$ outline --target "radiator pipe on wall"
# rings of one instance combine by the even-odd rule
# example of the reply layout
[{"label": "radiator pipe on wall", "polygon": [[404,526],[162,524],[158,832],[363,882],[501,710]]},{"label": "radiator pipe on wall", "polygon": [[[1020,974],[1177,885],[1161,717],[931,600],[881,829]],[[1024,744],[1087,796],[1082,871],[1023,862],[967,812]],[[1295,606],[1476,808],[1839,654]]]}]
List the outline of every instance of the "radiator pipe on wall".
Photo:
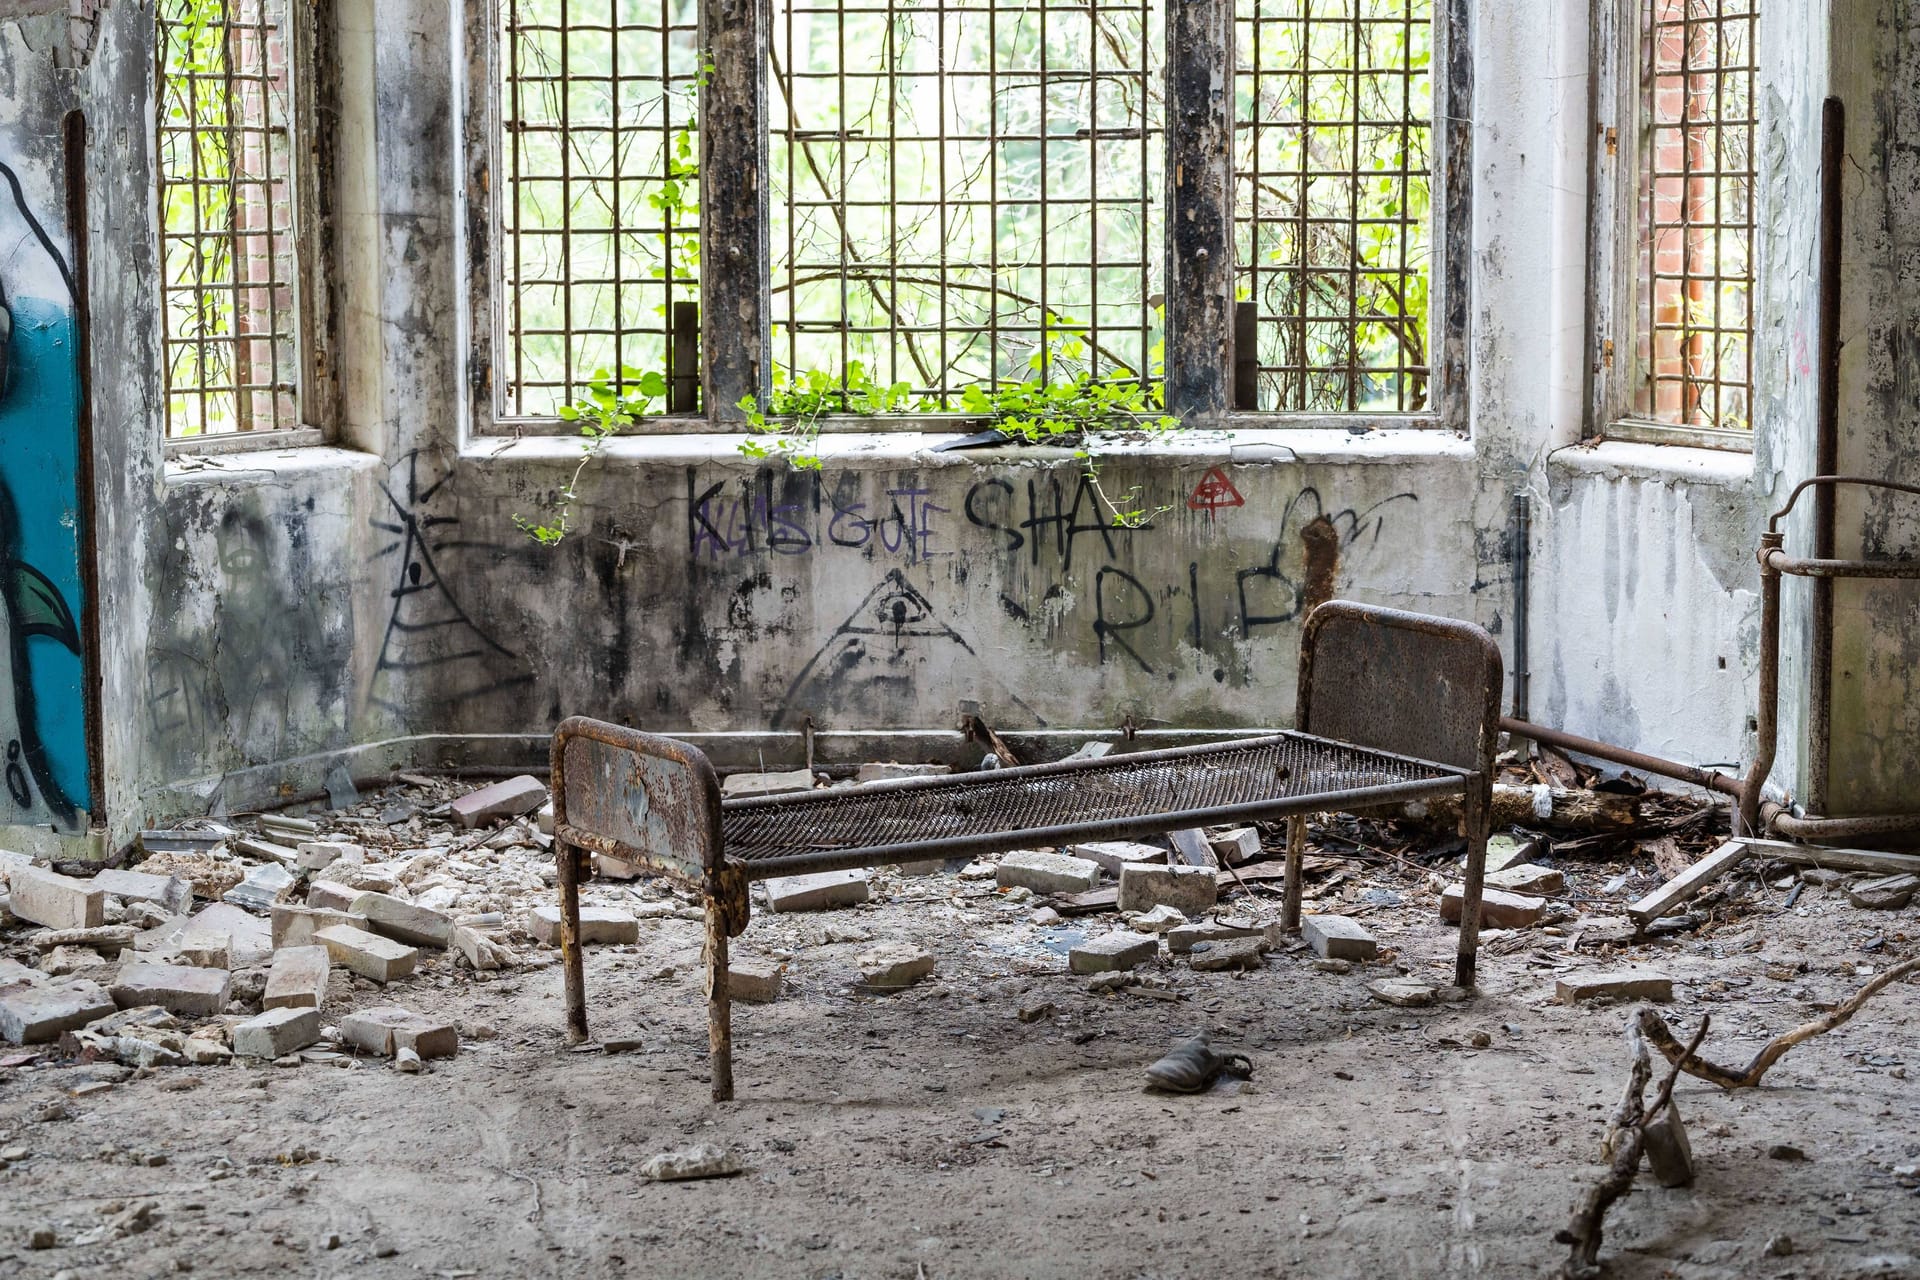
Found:
[{"label": "radiator pipe on wall", "polygon": [[1736,797],[1742,795],[1742,783],[1734,777],[1711,770],[1670,760],[1509,717],[1502,717],[1501,727],[1512,735],[1653,774],[1681,781]]},{"label": "radiator pipe on wall", "polygon": [[1510,552],[1513,594],[1512,719],[1525,722],[1529,714],[1529,639],[1528,624],[1530,604],[1529,572],[1530,550],[1530,495],[1517,491],[1512,498],[1512,543]]},{"label": "radiator pipe on wall", "polygon": [[[1842,175],[1845,147],[1845,109],[1839,97],[1829,97],[1823,102],[1820,192],[1815,476],[1832,476],[1838,474],[1838,436],[1841,284]],[[1834,582],[1822,575],[1811,582],[1812,610],[1809,662],[1808,804],[1816,813],[1828,809],[1831,735]],[[1822,485],[1813,494],[1813,558],[1833,560],[1836,546],[1836,487]]]}]

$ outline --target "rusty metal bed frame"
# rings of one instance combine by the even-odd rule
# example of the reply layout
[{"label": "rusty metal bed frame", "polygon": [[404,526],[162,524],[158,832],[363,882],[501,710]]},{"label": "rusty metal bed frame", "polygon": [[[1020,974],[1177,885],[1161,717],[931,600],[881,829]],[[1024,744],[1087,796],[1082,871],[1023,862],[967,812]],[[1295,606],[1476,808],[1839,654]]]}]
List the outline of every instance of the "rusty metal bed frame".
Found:
[{"label": "rusty metal bed frame", "polygon": [[1300,925],[1306,815],[1461,795],[1468,849],[1455,982],[1473,986],[1502,676],[1501,656],[1491,636],[1472,624],[1335,600],[1315,609],[1304,628],[1299,675],[1298,730],[1215,745],[1154,751],[765,798],[722,801],[715,771],[701,750],[677,740],[577,716],[562,722],[553,739],[551,772],[568,1029],[575,1043],[588,1037],[579,925],[579,887],[591,851],[641,866],[704,895],[712,1094],[716,1102],[733,1097],[728,942],[749,923],[749,883],[767,878],[1094,839],[1126,838],[1215,823],[1288,819],[1283,923],[1292,930]]}]

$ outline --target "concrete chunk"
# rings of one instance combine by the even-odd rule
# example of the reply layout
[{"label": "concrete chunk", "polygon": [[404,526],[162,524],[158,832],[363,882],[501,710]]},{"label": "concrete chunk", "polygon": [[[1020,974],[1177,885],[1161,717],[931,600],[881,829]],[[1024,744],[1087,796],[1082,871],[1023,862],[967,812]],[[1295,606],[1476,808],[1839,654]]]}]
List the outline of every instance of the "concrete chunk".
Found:
[{"label": "concrete chunk", "polygon": [[1147,911],[1162,904],[1173,906],[1191,918],[1203,915],[1217,902],[1217,888],[1214,870],[1202,867],[1180,866],[1159,866],[1141,863],[1128,863],[1120,870],[1117,906],[1120,912]]},{"label": "concrete chunk", "polygon": [[1166,934],[1169,950],[1175,954],[1191,953],[1197,945],[1241,937],[1261,937],[1265,933],[1262,927],[1250,921],[1242,923],[1210,920],[1176,927]]},{"label": "concrete chunk", "polygon": [[242,881],[226,891],[222,896],[223,902],[266,914],[275,903],[282,900],[295,883],[295,876],[286,867],[275,863],[264,863],[250,868]]},{"label": "concrete chunk", "polygon": [[856,781],[862,784],[874,782],[949,775],[952,771],[950,766],[937,764],[884,762],[863,764],[857,772]]},{"label": "concrete chunk", "polygon": [[155,1004],[179,1016],[210,1017],[225,1011],[230,992],[231,976],[225,969],[197,968],[193,966],[134,961],[123,966],[110,990],[115,1003],[122,1008]]},{"label": "concrete chunk", "polygon": [[730,799],[768,796],[809,791],[815,787],[816,779],[810,771],[805,768],[786,772],[756,773],[738,773],[730,775],[722,781],[722,797]]},{"label": "concrete chunk", "polygon": [[275,949],[311,945],[315,934],[322,929],[340,925],[371,931],[367,917],[349,912],[288,903],[276,903],[272,909],[271,926],[271,942]]},{"label": "concrete chunk", "polygon": [[[178,925],[161,926],[159,946],[175,944],[188,931],[225,933],[231,940],[230,960],[233,965],[242,967],[263,961],[272,950],[271,924],[242,908],[224,903],[213,903]],[[142,943],[136,944],[138,949],[145,949],[143,940],[152,935],[142,935]]]},{"label": "concrete chunk", "polygon": [[230,933],[214,930],[191,928],[183,931],[177,947],[179,962],[193,967],[223,969],[231,968],[232,939]]},{"label": "concrete chunk", "polygon": [[447,948],[454,922],[445,914],[378,892],[365,892],[356,897],[348,910],[352,913],[365,916],[373,931],[411,945]]},{"label": "concrete chunk", "polygon": [[1302,936],[1320,958],[1354,961],[1371,961],[1378,953],[1378,941],[1352,918],[1335,915],[1309,915],[1302,918]]},{"label": "concrete chunk", "polygon": [[1510,835],[1501,834],[1489,836],[1485,857],[1484,871],[1489,875],[1529,862],[1532,856],[1541,849],[1539,842],[1534,840],[1521,841]]},{"label": "concrete chunk", "polygon": [[1222,865],[1237,865],[1260,856],[1263,848],[1260,834],[1257,829],[1250,827],[1240,827],[1210,836],[1210,844]]},{"label": "concrete chunk", "polygon": [[163,876],[131,870],[108,869],[97,873],[91,882],[93,887],[128,902],[152,902],[170,914],[182,914],[190,909],[193,897],[192,886],[187,880],[177,876]]},{"label": "concrete chunk", "polygon": [[1168,852],[1155,846],[1133,841],[1093,841],[1070,846],[1068,852],[1071,856],[1093,862],[1108,874],[1118,878],[1122,867],[1130,863],[1166,863]]},{"label": "concrete chunk", "polygon": [[11,1044],[34,1044],[55,1041],[64,1032],[77,1029],[95,1020],[113,1013],[116,1007],[110,994],[91,981],[76,978],[60,982],[17,983],[0,986],[0,1038]]},{"label": "concrete chunk", "polygon": [[1487,875],[1484,882],[1486,887],[1523,895],[1563,893],[1567,886],[1566,876],[1561,871],[1529,863],[1521,863]]},{"label": "concrete chunk", "polygon": [[[1537,923],[1545,913],[1548,903],[1542,898],[1515,894],[1487,887],[1483,892],[1480,924],[1485,928],[1521,928]],[[1457,924],[1461,920],[1464,898],[1464,886],[1456,884],[1445,889],[1440,902],[1441,917],[1444,922]]]},{"label": "concrete chunk", "polygon": [[324,1006],[332,957],[325,945],[303,945],[283,948],[275,953],[263,997],[263,1007],[270,1010],[284,1007],[318,1009]]},{"label": "concrete chunk", "polygon": [[1612,972],[1588,971],[1564,975],[1556,982],[1556,998],[1562,1004],[1573,1004],[1585,1000],[1599,998],[1641,999],[1664,1002],[1672,999],[1672,981],[1669,976],[1647,968],[1631,968]]},{"label": "concrete chunk", "polygon": [[1903,873],[1878,878],[1854,885],[1848,891],[1849,902],[1856,907],[1868,910],[1898,910],[1904,908],[1920,889],[1920,876]]},{"label": "concrete chunk", "polygon": [[353,902],[364,890],[353,887],[344,882],[331,880],[316,880],[309,884],[306,902],[309,907],[346,912],[350,911]]},{"label": "concrete chunk", "polygon": [[1024,887],[1035,893],[1055,894],[1084,892],[1096,887],[1101,875],[1100,865],[1087,859],[1031,850],[1015,850],[1006,854],[996,868],[996,884],[1002,888]]},{"label": "concrete chunk", "polygon": [[548,799],[548,788],[540,780],[530,775],[519,775],[478,789],[453,801],[449,807],[452,818],[463,827],[471,829],[491,820],[515,817],[537,810]]},{"label": "concrete chunk", "polygon": [[334,961],[356,973],[383,984],[412,973],[418,958],[417,950],[382,936],[351,927],[337,925],[318,931],[314,936],[315,941],[325,946]]},{"label": "concrete chunk", "polygon": [[1220,971],[1234,969],[1257,969],[1263,966],[1266,943],[1262,937],[1242,937],[1206,943],[1192,951],[1191,967],[1198,971]]},{"label": "concrete chunk", "polygon": [[1643,1128],[1643,1151],[1653,1176],[1662,1186],[1671,1188],[1690,1185],[1694,1181],[1695,1173],[1690,1144],[1677,1102],[1670,1099],[1668,1105],[1652,1123]]},{"label": "concrete chunk", "polygon": [[30,865],[10,865],[7,869],[11,913],[19,919],[57,929],[93,928],[104,924],[106,891],[88,882]]},{"label": "concrete chunk", "polygon": [[[631,914],[616,909],[600,907],[581,907],[579,925],[581,945],[630,944],[638,941],[638,919]],[[535,908],[529,913],[527,929],[543,945],[558,947],[560,943],[560,907],[556,904],[546,904]]]},{"label": "concrete chunk", "polygon": [[306,871],[318,871],[337,866],[342,868],[363,866],[365,862],[366,850],[362,845],[337,841],[300,843],[297,847],[297,868]]},{"label": "concrete chunk", "polygon": [[765,883],[769,909],[778,912],[787,912],[831,909],[869,901],[870,891],[867,872],[864,868],[768,879]]},{"label": "concrete chunk", "polygon": [[1392,978],[1377,980],[1368,984],[1368,991],[1377,1000],[1398,1007],[1425,1007],[1434,1003],[1436,996],[1434,985],[1417,979]]},{"label": "concrete chunk", "polygon": [[349,1014],[340,1021],[339,1029],[343,1039],[364,1051],[390,1057],[402,1048],[411,1050],[424,1059],[456,1056],[458,1049],[458,1035],[450,1024],[397,1007],[380,1007]]},{"label": "concrete chunk", "polygon": [[253,1018],[234,1027],[232,1034],[232,1050],[235,1055],[268,1059],[278,1058],[313,1044],[320,1038],[321,1018],[316,1007],[274,1007]]},{"label": "concrete chunk", "polygon": [[936,966],[934,957],[919,946],[903,943],[885,943],[864,952],[857,959],[863,981],[868,988],[878,991],[893,991],[903,989],[928,976]]},{"label": "concrete chunk", "polygon": [[1075,975],[1130,970],[1155,958],[1158,953],[1158,938],[1129,930],[1112,932],[1087,941],[1069,950],[1069,970]]},{"label": "concrete chunk", "polygon": [[777,999],[782,990],[782,971],[779,965],[770,961],[755,959],[741,959],[730,962],[728,984],[730,998],[751,1003],[766,1003]]}]

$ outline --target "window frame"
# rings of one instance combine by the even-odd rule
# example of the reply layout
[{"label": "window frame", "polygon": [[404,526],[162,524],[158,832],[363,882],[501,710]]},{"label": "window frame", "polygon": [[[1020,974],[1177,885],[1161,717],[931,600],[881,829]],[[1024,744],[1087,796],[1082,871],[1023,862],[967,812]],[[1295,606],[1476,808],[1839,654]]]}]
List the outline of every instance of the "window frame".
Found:
[{"label": "window frame", "polygon": [[[1150,195],[1165,202],[1161,251],[1169,262],[1161,283],[1173,310],[1174,262],[1195,247],[1191,237],[1175,234],[1176,108],[1182,90],[1216,114],[1228,145],[1206,152],[1215,182],[1199,184],[1212,264],[1188,301],[1206,300],[1189,311],[1185,349],[1217,352],[1202,377],[1217,389],[1196,399],[1168,378],[1168,399],[1184,404],[1191,429],[1448,430],[1465,436],[1470,430],[1470,306],[1473,253],[1472,178],[1473,67],[1469,0],[1433,0],[1431,200],[1435,262],[1429,283],[1430,408],[1418,411],[1337,413],[1239,409],[1229,401],[1234,372],[1231,292],[1236,278],[1233,138],[1235,109],[1231,93],[1221,101],[1211,87],[1235,74],[1235,0],[1171,0],[1162,8],[1169,28],[1162,86],[1168,98],[1165,188]],[[650,414],[623,434],[638,437],[679,434],[739,434],[746,428],[732,389],[757,385],[763,397],[771,368],[768,181],[758,182],[757,201],[740,195],[743,174],[768,175],[766,57],[771,22],[765,0],[702,0],[700,32],[714,71],[701,97],[701,412]],[[505,335],[498,260],[501,192],[498,183],[502,114],[497,0],[468,0],[463,4],[464,100],[460,106],[462,267],[467,273],[463,317],[469,438],[570,437],[579,427],[556,417],[507,417],[493,386]],[[932,433],[973,429],[979,420],[962,413],[825,416],[816,425],[826,433]],[[1206,45],[1212,57],[1176,60],[1175,49],[1195,47],[1174,38],[1175,20],[1220,34]],[[730,145],[740,130],[710,124],[715,112],[735,123],[757,114],[760,123],[750,144]],[[719,348],[705,317],[714,313],[741,317]],[[1166,326],[1169,370],[1177,358],[1172,317]],[[716,196],[715,182],[727,184],[733,197]]]},{"label": "window frame", "polygon": [[[1644,68],[1640,56],[1641,26],[1648,0],[1592,0],[1590,160],[1588,222],[1587,389],[1583,441],[1612,440],[1751,453],[1757,424],[1745,431],[1665,422],[1634,414],[1634,353],[1639,337],[1638,302],[1641,286],[1639,212],[1644,139],[1650,124],[1641,111]],[[1758,201],[1764,186],[1756,173],[1749,199],[1754,206],[1755,232],[1748,250],[1752,273],[1750,313],[1755,316],[1764,285]],[[1765,135],[1759,120],[1763,100],[1753,102],[1755,140]],[[1749,405],[1757,407],[1756,384],[1749,386]],[[1757,61],[1762,49],[1756,37],[1751,54]]]},{"label": "window frame", "polygon": [[[335,145],[332,129],[320,127],[321,118],[337,119],[337,65],[333,39],[334,0],[286,0],[290,91],[287,120],[294,301],[291,323],[295,350],[295,401],[297,426],[267,431],[238,431],[176,438],[168,433],[164,318],[160,321],[159,428],[163,458],[216,455],[331,444],[338,430],[338,387],[334,375],[336,313],[328,264],[333,258],[333,196],[330,185]],[[153,291],[158,315],[164,317],[165,299],[159,134],[166,97],[156,56],[149,138],[155,149],[151,188],[155,198],[152,242],[156,253]],[[157,54],[159,12],[153,18]]]}]

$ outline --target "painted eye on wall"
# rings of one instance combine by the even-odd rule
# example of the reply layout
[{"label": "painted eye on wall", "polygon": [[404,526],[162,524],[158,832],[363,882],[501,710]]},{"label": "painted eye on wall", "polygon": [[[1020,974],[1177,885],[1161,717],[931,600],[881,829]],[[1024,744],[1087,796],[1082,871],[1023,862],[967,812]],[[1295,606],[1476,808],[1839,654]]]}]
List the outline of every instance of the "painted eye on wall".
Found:
[{"label": "painted eye on wall", "polygon": [[917,625],[929,617],[926,602],[911,590],[895,590],[884,595],[874,604],[877,622],[883,627],[898,628]]}]

